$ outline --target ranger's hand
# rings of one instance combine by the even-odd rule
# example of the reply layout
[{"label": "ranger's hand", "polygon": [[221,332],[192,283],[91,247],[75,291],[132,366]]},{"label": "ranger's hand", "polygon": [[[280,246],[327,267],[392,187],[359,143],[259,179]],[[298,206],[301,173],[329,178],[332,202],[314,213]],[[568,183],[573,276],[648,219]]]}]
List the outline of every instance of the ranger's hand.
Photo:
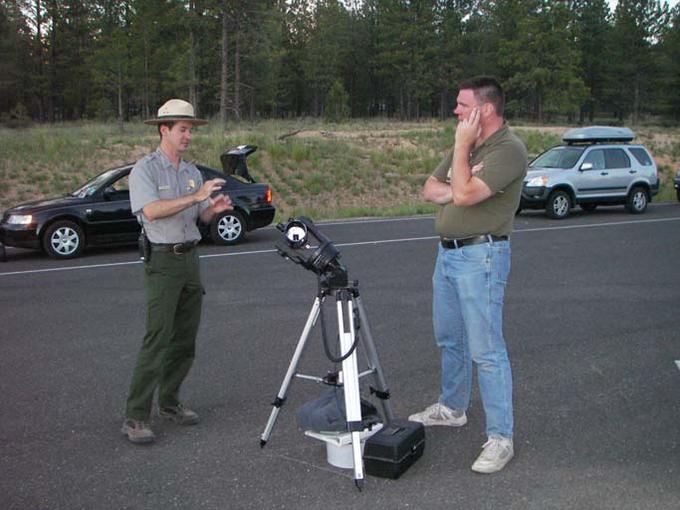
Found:
[{"label": "ranger's hand", "polygon": [[233,204],[229,196],[223,194],[219,194],[209,199],[210,206],[209,209],[211,209],[214,214],[218,214],[226,210],[233,210]]},{"label": "ranger's hand", "polygon": [[197,202],[200,202],[210,198],[213,193],[220,191],[222,187],[226,182],[224,179],[217,178],[206,181],[201,187],[194,195]]}]

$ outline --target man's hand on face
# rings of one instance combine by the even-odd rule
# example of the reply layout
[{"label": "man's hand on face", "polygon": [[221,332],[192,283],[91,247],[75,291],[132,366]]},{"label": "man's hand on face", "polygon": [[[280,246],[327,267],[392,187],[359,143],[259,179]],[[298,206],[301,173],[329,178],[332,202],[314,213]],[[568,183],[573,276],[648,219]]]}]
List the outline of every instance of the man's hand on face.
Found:
[{"label": "man's hand on face", "polygon": [[479,108],[474,108],[467,119],[460,120],[457,126],[455,134],[455,148],[464,149],[468,150],[472,148],[481,134],[481,113]]}]

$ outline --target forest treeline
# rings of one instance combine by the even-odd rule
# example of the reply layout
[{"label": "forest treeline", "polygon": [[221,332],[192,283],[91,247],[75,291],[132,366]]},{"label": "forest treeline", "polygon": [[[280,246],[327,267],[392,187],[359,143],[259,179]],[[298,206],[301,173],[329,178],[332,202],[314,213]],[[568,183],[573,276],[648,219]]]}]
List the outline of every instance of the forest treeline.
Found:
[{"label": "forest treeline", "polygon": [[345,0],[1,0],[0,11],[0,122],[100,119],[125,121],[151,117],[160,103],[171,97],[183,97],[196,105],[199,114],[225,123],[245,119],[311,116],[337,120],[349,117],[444,118],[451,115],[459,80],[482,73],[496,75],[506,87],[508,116],[543,122],[565,119],[571,122],[592,122],[596,118],[636,124],[649,119],[670,123],[680,121],[680,4],[671,9],[666,1],[619,0],[612,13],[606,0]]}]

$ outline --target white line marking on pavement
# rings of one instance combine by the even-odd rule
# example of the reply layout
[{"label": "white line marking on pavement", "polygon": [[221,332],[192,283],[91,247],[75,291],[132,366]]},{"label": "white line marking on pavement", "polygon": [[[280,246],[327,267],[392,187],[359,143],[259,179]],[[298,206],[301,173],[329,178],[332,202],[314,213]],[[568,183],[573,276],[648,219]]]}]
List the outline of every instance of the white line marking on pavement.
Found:
[{"label": "white line marking on pavement", "polygon": [[514,230],[513,233],[524,232],[544,231],[549,230],[560,230],[584,228],[603,227],[647,223],[652,223],[674,221],[680,221],[680,217],[674,218],[665,218],[642,220],[636,220],[612,222],[595,223],[591,224],[557,226],[533,228]]},{"label": "white line marking on pavement", "polygon": [[[62,267],[43,269],[20,271],[0,273],[0,276],[18,275],[27,274],[42,273],[60,271],[65,271],[85,269],[92,269],[140,264],[142,260],[136,260],[127,262],[100,264],[86,265],[66,267]],[[266,250],[258,250],[243,252],[226,253],[209,255],[201,255],[200,258],[223,257],[229,256],[248,255],[263,253],[269,253],[276,252],[275,248]]]},{"label": "white line marking on pavement", "polygon": [[402,221],[425,220],[432,220],[434,215],[428,214],[424,215],[394,218],[372,218],[348,220],[332,220],[315,222],[316,225],[329,226],[359,224],[398,222]]},{"label": "white line marking on pavement", "polygon": [[[673,221],[680,221],[680,217],[675,218],[667,218],[596,223],[583,225],[575,225],[555,226],[514,230],[512,234],[519,234],[525,232],[531,232],[586,228],[605,227],[643,223],[653,223]],[[0,272],[0,277],[4,276],[34,274],[52,272],[113,267],[140,264],[139,260],[126,262],[75,266],[8,272]],[[438,236],[425,236],[421,237],[400,238],[349,243],[333,243],[338,247],[344,247],[416,241],[424,241],[438,239]],[[200,258],[211,258],[261,254],[266,253],[275,253],[276,249],[259,250],[201,255]],[[392,220],[372,220],[336,223],[318,223],[322,225],[337,225],[351,223],[371,223],[385,221],[402,221],[415,218],[400,218]]]},{"label": "white line marking on pavement", "polygon": [[4,276],[28,274],[52,272],[61,271],[65,271],[85,269],[109,267],[123,266],[128,265],[142,263],[138,260],[129,262],[113,263],[90,265],[86,265],[66,267],[62,267],[43,269],[20,271],[0,273],[0,276]]}]

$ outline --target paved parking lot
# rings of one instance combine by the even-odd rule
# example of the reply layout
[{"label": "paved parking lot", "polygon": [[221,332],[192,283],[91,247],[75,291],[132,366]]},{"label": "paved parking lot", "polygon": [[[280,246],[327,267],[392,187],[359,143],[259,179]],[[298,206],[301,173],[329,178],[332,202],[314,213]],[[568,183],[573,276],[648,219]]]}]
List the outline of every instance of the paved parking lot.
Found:
[{"label": "paved parking lot", "polygon": [[[4,397],[0,433],[0,508],[15,509],[326,509],[330,508],[605,509],[672,509],[680,506],[680,320],[677,312],[680,301],[680,203],[653,204],[644,215],[631,216],[619,208],[603,208],[556,223],[530,211],[517,217],[504,326],[514,372],[516,411],[515,460],[501,473],[483,477],[468,470],[485,439],[483,414],[477,393],[473,395],[469,424],[461,429],[428,429],[424,456],[398,481],[368,477],[363,492],[355,490],[351,472],[327,465],[323,444],[304,436],[293,418],[297,407],[320,393],[314,383],[295,382],[267,446],[260,450],[259,439],[315,295],[315,275],[277,256],[272,249],[278,234],[273,228],[255,232],[247,243],[233,248],[201,246],[203,279],[207,290],[196,363],[184,387],[184,400],[202,415],[201,425],[185,429],[155,421],[159,441],[149,448],[130,445],[119,432],[123,406],[145,319],[140,266],[133,248],[90,251],[81,259],[60,263],[28,251],[8,250],[8,261],[0,265],[0,391]],[[432,340],[430,282],[436,244],[431,217],[388,220],[326,223],[319,226],[337,244],[353,279],[358,279],[371,328],[392,394],[395,413],[404,417],[437,399],[439,357]],[[317,334],[310,341],[300,369],[322,376],[330,367]]]}]

